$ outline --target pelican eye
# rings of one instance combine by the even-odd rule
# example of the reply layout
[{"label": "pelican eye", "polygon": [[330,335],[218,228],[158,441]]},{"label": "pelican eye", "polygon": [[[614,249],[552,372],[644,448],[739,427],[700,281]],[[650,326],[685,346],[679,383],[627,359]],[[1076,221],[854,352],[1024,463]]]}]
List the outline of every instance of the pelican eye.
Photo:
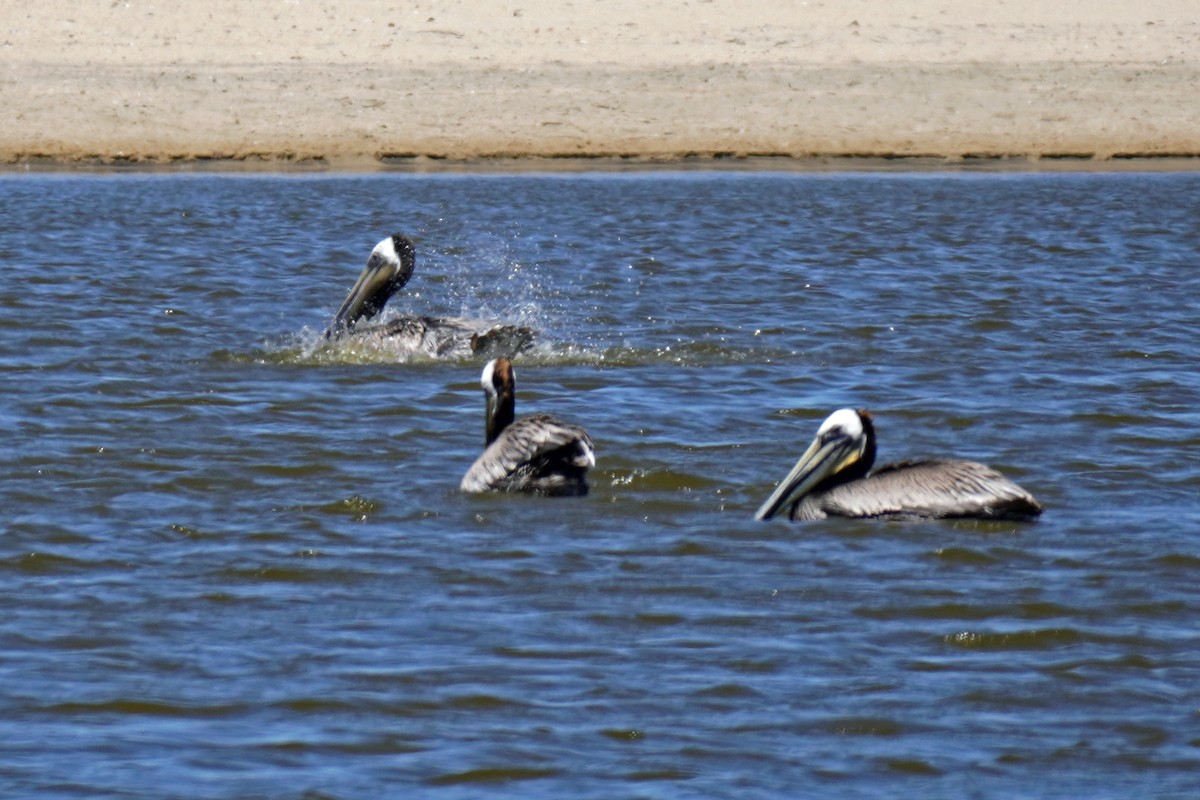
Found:
[{"label": "pelican eye", "polygon": [[847,434],[844,428],[839,425],[824,432],[821,436],[822,442],[827,442],[842,438],[846,438]]}]

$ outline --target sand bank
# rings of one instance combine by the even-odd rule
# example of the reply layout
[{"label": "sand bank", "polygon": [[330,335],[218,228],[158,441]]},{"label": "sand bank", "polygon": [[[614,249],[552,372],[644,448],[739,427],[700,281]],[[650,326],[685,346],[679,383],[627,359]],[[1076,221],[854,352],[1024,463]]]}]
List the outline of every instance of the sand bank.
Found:
[{"label": "sand bank", "polygon": [[6,116],[0,135],[0,162],[229,159],[384,163],[426,159],[616,157],[669,160],[693,156],[1095,158],[1200,156],[1200,18],[1191,0],[1047,4],[1033,0],[982,2],[755,2],[708,0],[585,2],[425,0],[402,7],[376,0],[341,2],[282,0],[252,4],[216,0],[200,7],[134,0],[87,4],[53,0],[31,7],[7,2],[0,29],[0,101]]}]

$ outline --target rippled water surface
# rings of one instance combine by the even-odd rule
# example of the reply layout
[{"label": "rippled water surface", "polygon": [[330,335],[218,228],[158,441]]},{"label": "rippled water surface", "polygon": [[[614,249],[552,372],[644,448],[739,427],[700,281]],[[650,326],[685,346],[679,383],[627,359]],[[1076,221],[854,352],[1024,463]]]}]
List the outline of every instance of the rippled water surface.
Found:
[{"label": "rippled water surface", "polygon": [[[74,798],[421,797],[1188,797],[1200,790],[1200,175],[766,174],[638,173],[614,175],[0,176],[0,410],[3,535],[0,539],[0,795]],[[518,410],[546,410],[587,425],[597,445],[590,497],[575,500],[461,496],[457,482],[482,445],[481,362],[407,361],[381,349],[324,347],[319,335],[378,239],[407,231],[418,244],[417,272],[396,308],[521,321],[542,331],[538,350],[517,359]],[[877,414],[881,460],[937,454],[970,456],[998,467],[1037,495],[1048,510],[1036,523],[754,522],[751,515],[835,407],[868,407]]]}]

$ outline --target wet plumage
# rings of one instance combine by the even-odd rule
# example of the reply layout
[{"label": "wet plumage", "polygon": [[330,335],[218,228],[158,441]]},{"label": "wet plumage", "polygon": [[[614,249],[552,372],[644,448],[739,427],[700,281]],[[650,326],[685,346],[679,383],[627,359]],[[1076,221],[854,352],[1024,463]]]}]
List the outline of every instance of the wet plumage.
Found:
[{"label": "wet plumage", "polygon": [[528,327],[505,324],[495,324],[459,317],[438,317],[418,315],[401,315],[381,324],[367,325],[360,324],[380,314],[391,297],[408,283],[415,268],[415,249],[411,240],[400,234],[395,234],[376,245],[359,277],[325,333],[328,340],[350,337],[359,342],[368,342],[407,354],[419,354],[435,358],[463,358],[478,355],[514,354],[530,347],[535,337],[534,331]]},{"label": "wet plumage", "polygon": [[1042,507],[1028,492],[987,465],[959,459],[936,459],[893,463],[871,473],[876,453],[876,440],[872,414],[843,408],[826,419],[805,454],[757,512],[756,519],[769,519],[786,507],[790,520],[816,520],[830,516],[1013,519],[1029,519],[1041,513]]},{"label": "wet plumage", "polygon": [[483,369],[481,382],[485,395],[485,448],[462,479],[460,489],[465,492],[509,491],[561,496],[585,495],[588,490],[585,472],[596,463],[592,441],[584,429],[546,414],[534,414],[515,418],[515,377],[510,360],[502,357],[491,361]]}]

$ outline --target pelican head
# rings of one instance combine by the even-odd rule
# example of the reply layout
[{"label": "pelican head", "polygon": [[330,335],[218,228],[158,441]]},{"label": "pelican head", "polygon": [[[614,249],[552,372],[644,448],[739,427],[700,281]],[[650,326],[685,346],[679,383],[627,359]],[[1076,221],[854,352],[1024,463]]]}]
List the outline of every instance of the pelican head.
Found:
[{"label": "pelican head", "polygon": [[485,446],[491,444],[508,425],[512,423],[515,413],[515,374],[510,360],[504,356],[488,361],[483,370],[480,382],[485,394],[486,436]]},{"label": "pelican head", "polygon": [[414,246],[409,238],[401,234],[395,234],[378,243],[372,251],[364,268],[326,332],[326,338],[331,338],[351,330],[359,319],[373,317],[380,312],[393,294],[401,289],[411,277],[415,263]]},{"label": "pelican head", "polygon": [[866,476],[874,462],[875,454],[874,429],[871,416],[866,410],[847,409],[836,410],[822,423],[813,441],[787,476],[754,515],[757,520],[769,520],[781,509],[816,490],[828,481],[839,483]]}]

